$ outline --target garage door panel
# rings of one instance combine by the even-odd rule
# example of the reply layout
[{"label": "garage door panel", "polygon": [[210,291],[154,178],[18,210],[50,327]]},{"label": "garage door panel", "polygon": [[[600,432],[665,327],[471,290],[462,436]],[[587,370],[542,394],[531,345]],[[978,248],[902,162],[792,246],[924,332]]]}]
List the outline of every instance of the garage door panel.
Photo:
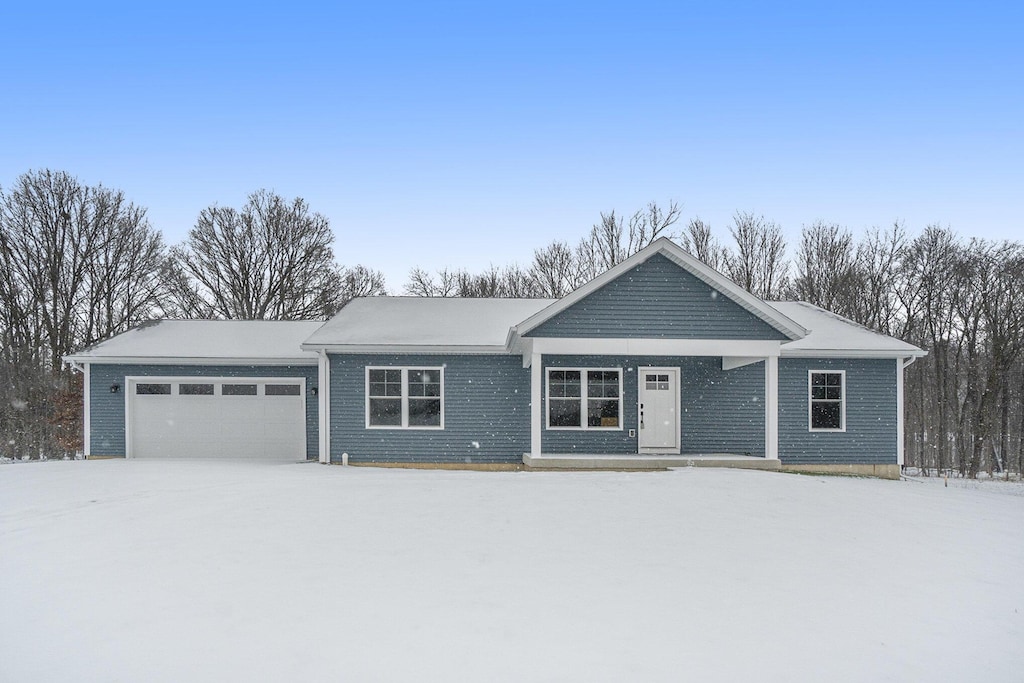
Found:
[{"label": "garage door panel", "polygon": [[[196,383],[195,378],[174,380],[176,390],[170,395],[133,394],[129,395],[131,427],[131,457],[218,458],[239,458],[277,460],[305,459],[305,405],[302,395],[264,395],[261,385],[258,395],[201,395],[179,393],[177,384],[187,382]],[[260,382],[297,384],[296,380],[285,378],[269,378]],[[203,378],[202,381],[220,384],[221,380]],[[239,380],[232,378],[222,381],[238,384]]]}]

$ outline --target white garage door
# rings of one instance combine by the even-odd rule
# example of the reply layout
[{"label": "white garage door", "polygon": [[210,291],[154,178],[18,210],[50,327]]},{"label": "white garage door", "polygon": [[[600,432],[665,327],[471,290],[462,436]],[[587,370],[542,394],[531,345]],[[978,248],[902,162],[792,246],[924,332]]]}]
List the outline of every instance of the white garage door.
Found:
[{"label": "white garage door", "polygon": [[148,378],[131,378],[127,381],[129,458],[238,458],[272,460],[305,460],[305,411],[304,380],[300,378]]}]

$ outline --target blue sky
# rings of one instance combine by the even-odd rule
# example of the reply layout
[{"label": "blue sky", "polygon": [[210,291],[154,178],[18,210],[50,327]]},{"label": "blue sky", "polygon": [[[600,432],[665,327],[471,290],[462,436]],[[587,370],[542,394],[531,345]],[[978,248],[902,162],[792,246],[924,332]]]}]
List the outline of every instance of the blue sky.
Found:
[{"label": "blue sky", "polygon": [[0,184],[7,185],[28,169],[53,168],[125,191],[172,244],[183,239],[201,208],[213,203],[240,206],[248,192],[264,187],[303,198],[332,221],[339,261],[382,269],[397,293],[411,267],[477,267],[531,259],[533,249],[557,238],[576,242],[605,211],[632,212],[651,200],[681,202],[685,219],[700,215],[724,238],[734,210],[754,211],[780,223],[793,244],[802,225],[823,218],[858,232],[901,219],[911,231],[938,222],[968,236],[1020,239],[1024,234],[1024,11],[1019,3],[475,3],[229,4],[152,6],[137,3],[21,4],[0,10],[0,151]]}]

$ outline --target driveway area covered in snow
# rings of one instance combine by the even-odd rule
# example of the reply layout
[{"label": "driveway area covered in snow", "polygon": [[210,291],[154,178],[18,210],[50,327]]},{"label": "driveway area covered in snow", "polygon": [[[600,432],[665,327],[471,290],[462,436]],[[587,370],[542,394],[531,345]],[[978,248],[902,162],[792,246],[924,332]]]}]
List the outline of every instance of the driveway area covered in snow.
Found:
[{"label": "driveway area covered in snow", "polygon": [[314,464],[114,461],[0,464],[0,681],[156,681],[294,680],[411,681],[589,681],[762,680],[795,681],[1018,681],[1024,668],[1024,497],[1012,483],[963,488],[924,483],[704,469],[643,473],[497,473],[330,467]]}]

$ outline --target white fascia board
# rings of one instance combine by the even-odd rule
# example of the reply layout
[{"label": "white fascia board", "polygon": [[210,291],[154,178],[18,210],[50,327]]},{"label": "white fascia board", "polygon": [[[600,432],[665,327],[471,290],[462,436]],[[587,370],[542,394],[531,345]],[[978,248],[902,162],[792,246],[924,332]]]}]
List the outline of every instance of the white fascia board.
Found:
[{"label": "white fascia board", "polygon": [[66,356],[65,361],[98,364],[129,364],[152,365],[264,365],[270,366],[295,365],[317,366],[318,361],[316,357],[288,358],[249,358],[233,357],[229,358],[189,357],[138,357],[124,356],[112,357]]},{"label": "white fascia board", "polygon": [[856,349],[844,350],[828,349],[824,350],[806,349],[793,349],[787,350],[783,344],[780,355],[784,358],[860,358],[865,359],[876,358],[880,359],[895,358],[920,357],[926,356],[926,352],[919,350],[915,351],[903,350],[886,350]]},{"label": "white fascia board", "polygon": [[729,356],[766,358],[780,355],[780,341],[744,340],[616,338],[532,338],[532,353],[558,355],[652,355],[675,356],[710,356],[714,357]]},{"label": "white fascia board", "polygon": [[442,354],[455,355],[509,355],[509,351],[502,345],[461,346],[457,345],[390,345],[386,344],[374,345],[339,345],[335,344],[319,345],[304,345],[302,350],[312,350],[338,354],[375,354],[380,353],[413,354],[417,353],[438,355]]},{"label": "white fascia board", "polygon": [[660,252],[688,272],[728,297],[742,307],[793,339],[805,337],[810,331],[738,286],[726,277],[693,257],[666,237],[662,237],[638,252],[574,291],[518,324],[515,329],[521,335],[527,334],[541,324],[621,275],[625,272]]}]

